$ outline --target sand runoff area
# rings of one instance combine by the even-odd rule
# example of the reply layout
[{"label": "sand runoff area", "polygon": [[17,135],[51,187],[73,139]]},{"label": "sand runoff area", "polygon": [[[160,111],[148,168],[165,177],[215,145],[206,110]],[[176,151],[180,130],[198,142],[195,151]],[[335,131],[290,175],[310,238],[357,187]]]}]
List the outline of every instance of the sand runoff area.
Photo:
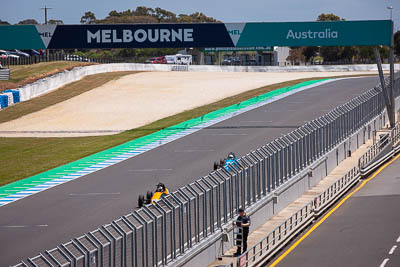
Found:
[{"label": "sand runoff area", "polygon": [[99,87],[72,98],[39,111],[5,123],[0,124],[0,137],[57,137],[88,136],[114,134],[142,126],[162,118],[204,105],[253,89],[273,84],[302,78],[319,77],[325,77],[354,74],[365,74],[371,72],[327,72],[271,73],[227,72],[144,72],[125,76],[117,80],[109,82]]}]

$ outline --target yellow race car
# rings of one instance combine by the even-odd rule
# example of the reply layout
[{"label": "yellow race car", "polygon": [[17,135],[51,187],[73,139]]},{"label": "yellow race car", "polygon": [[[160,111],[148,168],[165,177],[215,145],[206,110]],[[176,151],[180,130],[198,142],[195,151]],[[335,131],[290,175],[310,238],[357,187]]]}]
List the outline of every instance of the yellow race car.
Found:
[{"label": "yellow race car", "polygon": [[170,194],[169,193],[169,192],[165,185],[163,183],[159,183],[156,188],[156,190],[154,193],[154,194],[150,191],[147,192],[146,197],[142,195],[139,195],[138,200],[138,207],[140,208],[144,206],[142,205],[149,204],[153,204],[157,201]]}]

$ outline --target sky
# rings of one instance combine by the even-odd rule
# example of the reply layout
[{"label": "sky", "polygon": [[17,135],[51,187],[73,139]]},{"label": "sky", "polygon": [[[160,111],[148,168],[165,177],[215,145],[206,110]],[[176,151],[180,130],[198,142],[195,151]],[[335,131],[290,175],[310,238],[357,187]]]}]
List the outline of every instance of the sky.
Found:
[{"label": "sky", "polygon": [[393,6],[393,17],[395,24],[395,30],[400,30],[400,0],[274,0],[248,0],[244,1],[230,0],[131,0],[113,0],[109,1],[95,0],[17,0],[7,1],[3,0],[1,4],[0,19],[13,24],[25,19],[31,18],[35,19],[40,23],[44,23],[44,12],[40,8],[46,6],[54,8],[48,11],[48,19],[58,19],[63,20],[65,24],[78,24],[82,15],[87,11],[93,11],[97,18],[104,18],[112,10],[122,11],[129,9],[136,9],[137,6],[160,7],[178,14],[182,13],[189,14],[198,11],[224,22],[259,22],[302,21],[315,21],[318,15],[322,13],[333,13],[347,20],[367,20],[390,19],[390,13],[387,6]]}]

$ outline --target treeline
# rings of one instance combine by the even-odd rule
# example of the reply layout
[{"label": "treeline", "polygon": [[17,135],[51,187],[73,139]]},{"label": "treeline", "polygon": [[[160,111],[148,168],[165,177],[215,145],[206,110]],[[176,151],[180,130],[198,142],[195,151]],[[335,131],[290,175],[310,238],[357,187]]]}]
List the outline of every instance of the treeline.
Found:
[{"label": "treeline", "polygon": [[[191,14],[176,14],[170,11],[160,8],[150,8],[143,6],[138,6],[135,10],[127,9],[129,10],[119,12],[115,10],[109,12],[108,16],[102,19],[98,19],[94,13],[90,11],[86,12],[81,18],[80,22],[83,24],[120,24],[127,23],[125,24],[136,23],[202,23],[219,22],[215,18],[206,16],[206,15],[200,12],[196,12]],[[125,49],[114,49],[106,50],[102,49],[78,52],[79,56],[94,57],[118,57],[129,58],[133,61],[143,61],[147,58],[155,56],[159,56],[171,54],[175,54],[182,49],[170,48],[158,48],[132,49],[127,48]],[[195,52],[199,52],[199,50],[194,48]]]},{"label": "treeline", "polygon": [[209,17],[204,14],[200,12],[196,12],[191,14],[180,14],[178,15],[170,11],[160,8],[149,8],[144,6],[140,6],[133,10],[128,9],[128,10],[119,12],[114,10],[109,12],[108,16],[103,19],[97,19],[94,13],[90,11],[86,12],[82,17],[80,21],[83,24],[105,24],[138,23],[190,23],[213,22],[218,22],[215,18]]}]

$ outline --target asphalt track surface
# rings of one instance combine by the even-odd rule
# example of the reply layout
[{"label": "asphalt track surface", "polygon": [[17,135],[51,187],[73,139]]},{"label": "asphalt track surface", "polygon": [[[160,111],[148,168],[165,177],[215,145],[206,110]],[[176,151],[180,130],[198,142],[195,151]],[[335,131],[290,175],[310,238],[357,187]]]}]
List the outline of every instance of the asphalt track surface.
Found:
[{"label": "asphalt track surface", "polygon": [[214,161],[225,156],[231,151],[235,152],[239,157],[261,146],[319,116],[372,88],[379,83],[378,77],[363,78],[339,80],[303,91],[237,116],[122,162],[91,174],[6,205],[0,208],[0,266],[8,266],[37,255],[47,249],[51,249],[111,221],[129,213],[136,208],[138,194],[145,194],[147,190],[153,190],[157,182],[164,182],[172,191],[210,173]]},{"label": "asphalt track surface", "polygon": [[276,266],[280,267],[291,266],[303,267],[322,266],[329,267],[333,266],[388,267],[400,267],[400,214],[399,210],[400,198],[400,159],[397,159],[346,201],[280,262]]}]

